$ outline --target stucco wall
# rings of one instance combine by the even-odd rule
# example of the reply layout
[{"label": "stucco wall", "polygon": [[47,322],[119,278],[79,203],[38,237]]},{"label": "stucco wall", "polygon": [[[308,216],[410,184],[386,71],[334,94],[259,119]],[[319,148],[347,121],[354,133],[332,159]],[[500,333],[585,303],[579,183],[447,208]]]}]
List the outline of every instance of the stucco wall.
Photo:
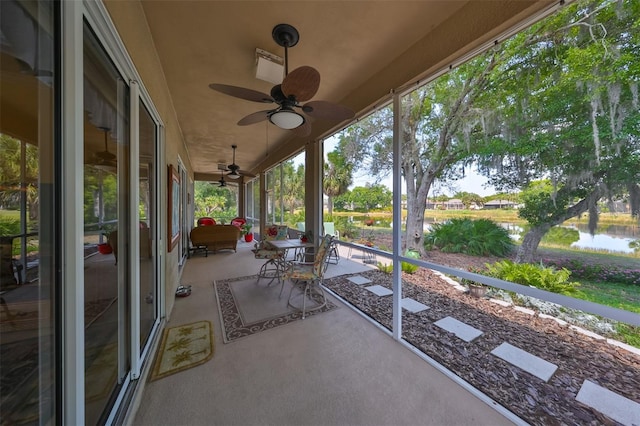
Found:
[{"label": "stucco wall", "polygon": [[[167,165],[171,164],[177,167],[179,155],[186,168],[189,176],[193,176],[191,166],[181,130],[172,103],[171,97],[146,21],[141,4],[137,1],[105,1],[105,5],[128,52],[142,80],[142,84],[149,93],[165,127],[165,143],[164,150],[166,163],[162,169],[166,175]],[[178,249],[167,253],[167,245],[165,244],[164,262],[166,281],[165,296],[167,317],[171,313],[175,300],[175,291],[179,283]],[[167,197],[166,184],[166,177],[161,183],[160,200],[166,216]],[[161,225],[161,231],[166,229],[166,221]]]}]

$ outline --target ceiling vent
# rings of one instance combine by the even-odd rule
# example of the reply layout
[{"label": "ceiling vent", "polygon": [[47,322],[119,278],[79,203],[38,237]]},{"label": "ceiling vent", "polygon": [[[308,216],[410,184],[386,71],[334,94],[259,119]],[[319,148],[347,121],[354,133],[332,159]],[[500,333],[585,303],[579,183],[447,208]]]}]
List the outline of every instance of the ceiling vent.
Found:
[{"label": "ceiling vent", "polygon": [[284,76],[284,60],[280,57],[258,48],[256,48],[256,78],[274,84],[281,84]]}]

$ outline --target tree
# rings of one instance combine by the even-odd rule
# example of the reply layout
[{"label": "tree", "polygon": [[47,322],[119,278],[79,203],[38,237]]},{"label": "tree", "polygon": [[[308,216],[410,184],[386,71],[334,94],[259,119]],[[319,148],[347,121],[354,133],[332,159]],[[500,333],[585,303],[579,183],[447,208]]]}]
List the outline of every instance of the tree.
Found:
[{"label": "tree", "polygon": [[[407,201],[407,215],[405,244],[407,248],[424,254],[424,216],[428,193],[436,180],[456,179],[460,174],[460,168],[454,167],[470,155],[474,132],[478,132],[481,117],[473,104],[485,92],[491,71],[496,67],[501,54],[501,50],[493,50],[487,54],[479,57],[403,97],[401,103],[401,122],[400,139],[402,155],[401,160],[402,175],[406,183]],[[361,147],[356,152],[367,153],[369,162],[361,160],[375,177],[389,172],[392,165],[392,108],[385,108],[359,122],[349,134],[354,145]]]},{"label": "tree", "polygon": [[[0,152],[4,153],[0,161],[0,188],[0,207],[5,209],[20,210],[20,202],[22,194],[26,194],[26,200],[28,208],[29,220],[33,221],[37,220],[39,200],[37,184],[38,180],[38,170],[39,152],[37,146],[30,144],[0,133]],[[21,166],[24,161],[26,174],[22,177]],[[25,158],[22,160],[22,149],[24,145]]]},{"label": "tree", "polygon": [[[285,206],[288,206],[288,210],[292,213],[294,213],[296,208],[304,205],[304,190],[305,180],[304,165],[300,164],[296,168],[292,160],[282,163],[282,175],[284,191],[282,195],[283,202]],[[276,194],[280,194],[280,187],[276,184]]]},{"label": "tree", "polygon": [[[494,97],[508,101],[494,105],[484,152],[479,158],[492,184],[498,188],[517,190],[523,187],[524,208],[518,213],[532,225],[517,253],[517,262],[532,262],[542,236],[553,226],[578,215],[588,212],[590,230],[594,233],[598,219],[598,201],[604,197],[611,199],[628,193],[633,214],[637,215],[640,209],[640,137],[640,115],[638,105],[638,81],[640,77],[640,38],[637,30],[640,26],[640,4],[636,1],[578,2],[506,43],[505,50],[510,52],[511,59],[502,64],[494,76]],[[547,175],[548,181],[541,183],[533,182]]]},{"label": "tree", "polygon": [[386,186],[378,184],[368,184],[364,187],[358,186],[347,192],[342,198],[347,202],[352,204],[356,208],[360,208],[367,212],[373,208],[385,208],[391,206],[393,195],[391,191]]},{"label": "tree", "polygon": [[471,205],[475,204],[479,206],[484,206],[484,198],[478,194],[474,193],[466,192],[459,192],[454,195],[454,198],[460,199],[464,205],[466,209],[470,209]]},{"label": "tree", "polygon": [[328,213],[331,217],[333,213],[333,198],[344,194],[352,183],[352,176],[353,164],[344,156],[342,146],[346,143],[344,138],[341,138],[336,148],[327,154],[327,160],[324,165],[323,193],[328,196]]},{"label": "tree", "polygon": [[194,192],[195,216],[197,217],[232,218],[237,215],[237,192],[232,187],[221,187],[211,182],[195,181]]}]

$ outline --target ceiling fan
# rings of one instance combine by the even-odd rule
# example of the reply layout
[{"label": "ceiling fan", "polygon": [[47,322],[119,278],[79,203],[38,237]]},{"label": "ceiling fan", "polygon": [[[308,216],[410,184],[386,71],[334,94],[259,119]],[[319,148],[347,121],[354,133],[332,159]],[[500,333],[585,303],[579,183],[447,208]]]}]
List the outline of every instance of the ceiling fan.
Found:
[{"label": "ceiling fan", "polygon": [[245,176],[253,178],[255,175],[239,169],[241,168],[235,163],[235,157],[237,145],[232,145],[233,153],[233,160],[232,164],[226,165],[222,164],[218,164],[218,170],[223,171],[229,171],[226,176],[232,179],[237,179],[241,176]]},{"label": "ceiling fan", "polygon": [[219,180],[217,181],[218,183],[218,187],[226,187],[227,185],[226,181],[224,180],[224,176],[222,173],[221,176]]},{"label": "ceiling fan", "polygon": [[[310,100],[317,92],[320,82],[320,74],[315,68],[308,66],[302,66],[288,73],[288,48],[295,46],[300,38],[298,32],[293,26],[286,24],[280,24],[275,26],[272,32],[272,36],[276,43],[285,48],[285,76],[281,84],[275,85],[271,90],[270,95],[251,89],[228,85],[211,83],[209,87],[214,90],[235,97],[255,102],[266,103],[274,103],[278,106],[273,109],[260,111],[250,114],[239,120],[237,124],[241,126],[254,124],[267,119],[272,123],[283,129],[294,130],[297,135],[304,136],[310,135],[311,126],[307,117],[340,121],[353,118],[355,114],[352,110],[344,106],[327,101],[318,100],[300,104]],[[299,113],[296,109],[300,110],[303,114]]]},{"label": "ceiling fan", "polygon": [[99,169],[113,172],[117,170],[116,155],[108,151],[108,133],[110,128],[100,128],[104,133],[104,142],[105,150],[98,152],[94,154],[94,158],[90,164]]}]

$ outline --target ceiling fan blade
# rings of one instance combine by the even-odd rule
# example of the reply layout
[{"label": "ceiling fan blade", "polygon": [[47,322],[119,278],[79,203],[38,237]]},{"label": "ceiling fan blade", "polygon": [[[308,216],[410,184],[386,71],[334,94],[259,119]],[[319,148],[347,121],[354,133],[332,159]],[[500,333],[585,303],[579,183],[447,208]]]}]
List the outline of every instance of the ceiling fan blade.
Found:
[{"label": "ceiling fan blade", "polygon": [[269,114],[273,110],[265,110],[263,111],[259,111],[248,115],[238,121],[237,125],[244,126],[254,124],[262,121],[267,119]]},{"label": "ceiling fan blade", "polygon": [[321,119],[340,121],[353,118],[355,114],[352,110],[347,107],[327,101],[318,101],[312,101],[302,106],[302,111],[311,117]]},{"label": "ceiling fan blade", "polygon": [[316,93],[320,84],[320,74],[316,69],[309,66],[302,66],[290,72],[284,79],[281,86],[282,92],[288,97],[293,95],[298,102],[303,102],[312,98]]},{"label": "ceiling fan blade", "polygon": [[98,152],[94,155],[98,158],[108,161],[114,160],[116,157],[116,155],[108,151],[101,151],[103,152]]},{"label": "ceiling fan blade", "polygon": [[291,130],[296,136],[300,136],[303,137],[308,136],[311,132],[311,125],[309,121],[305,119],[305,122],[301,125]]},{"label": "ceiling fan blade", "polygon": [[248,171],[238,170],[238,173],[243,176],[251,178],[255,178],[256,176],[255,174],[247,172]]},{"label": "ceiling fan blade", "polygon": [[225,94],[242,99],[251,101],[255,102],[268,103],[274,102],[273,98],[270,95],[257,91],[251,89],[234,86],[221,84],[213,84],[213,83],[208,86],[212,89]]}]

